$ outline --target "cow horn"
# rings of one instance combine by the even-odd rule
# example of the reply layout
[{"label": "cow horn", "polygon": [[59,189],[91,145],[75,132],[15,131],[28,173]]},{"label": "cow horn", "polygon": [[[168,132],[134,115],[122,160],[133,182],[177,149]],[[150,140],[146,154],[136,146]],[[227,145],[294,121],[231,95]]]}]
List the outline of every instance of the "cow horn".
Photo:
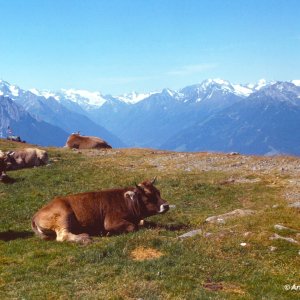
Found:
[{"label": "cow horn", "polygon": [[155,176],[151,182],[151,184],[154,184],[156,182],[157,176]]},{"label": "cow horn", "polygon": [[143,187],[135,183],[136,188],[140,190],[143,190]]}]

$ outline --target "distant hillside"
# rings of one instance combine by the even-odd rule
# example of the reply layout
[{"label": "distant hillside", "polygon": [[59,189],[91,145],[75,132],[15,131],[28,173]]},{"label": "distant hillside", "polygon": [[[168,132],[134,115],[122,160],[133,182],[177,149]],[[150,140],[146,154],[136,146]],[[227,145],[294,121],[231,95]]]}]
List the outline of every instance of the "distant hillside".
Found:
[{"label": "distant hillside", "polygon": [[[101,137],[114,147],[124,147],[125,145],[121,140],[100,125],[94,122],[84,114],[82,109],[78,109],[78,112],[72,111],[58,101],[51,94],[47,98],[41,95],[37,95],[29,91],[23,90],[16,86],[11,85],[3,80],[0,84],[0,89],[4,95],[9,96],[14,101],[21,106],[35,118],[53,125],[60,128],[64,131],[70,133],[79,131],[83,134]],[[45,139],[48,139],[47,135]]]},{"label": "distant hillside", "polygon": [[99,136],[115,147],[146,147],[184,151],[210,151],[229,152],[233,151],[248,154],[277,154],[282,153],[300,155],[298,132],[300,92],[299,81],[295,80],[288,82],[268,82],[261,80],[255,84],[234,84],[221,79],[208,79],[201,83],[185,87],[177,91],[166,89],[156,92],[140,94],[134,93],[121,96],[103,95],[99,92],[92,92],[81,90],[62,90],[58,92],[32,90],[28,91],[0,80],[0,94],[8,95],[36,118],[57,126],[67,132],[81,131],[82,134]]},{"label": "distant hillside", "polygon": [[278,154],[283,153],[300,155],[300,112],[300,100],[299,102],[300,88],[290,83],[278,83],[265,87],[246,98],[196,123],[175,135],[160,146],[165,149],[173,149],[183,151],[189,150],[198,151],[223,151],[227,152],[236,151],[247,154]]},{"label": "distant hillside", "polygon": [[7,131],[8,127],[12,128],[15,135],[21,136],[22,140],[25,140],[30,143],[35,144],[47,146],[63,146],[69,134],[58,127],[51,125],[43,121],[39,121],[34,118],[21,107],[9,98],[8,97],[0,96],[0,132],[3,137],[7,137]]}]

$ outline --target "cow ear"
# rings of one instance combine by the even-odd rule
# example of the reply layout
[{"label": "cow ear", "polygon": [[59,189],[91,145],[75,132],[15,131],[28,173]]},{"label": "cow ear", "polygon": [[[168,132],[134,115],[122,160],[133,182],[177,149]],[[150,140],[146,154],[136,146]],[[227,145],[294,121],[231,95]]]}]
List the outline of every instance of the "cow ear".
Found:
[{"label": "cow ear", "polygon": [[136,193],[132,191],[128,191],[124,193],[125,198],[132,200],[130,201],[135,201],[136,194],[134,194]]}]

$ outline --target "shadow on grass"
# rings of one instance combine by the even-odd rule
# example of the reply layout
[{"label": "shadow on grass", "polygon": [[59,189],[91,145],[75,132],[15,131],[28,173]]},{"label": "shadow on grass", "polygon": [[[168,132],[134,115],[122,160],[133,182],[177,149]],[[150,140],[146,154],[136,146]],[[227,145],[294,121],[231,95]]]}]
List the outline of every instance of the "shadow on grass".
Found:
[{"label": "shadow on grass", "polygon": [[189,226],[185,224],[161,224],[150,221],[146,221],[145,219],[143,227],[145,228],[152,229],[156,229],[154,228],[160,229],[164,229],[170,231],[177,231],[190,228],[189,227]]},{"label": "shadow on grass", "polygon": [[9,241],[19,239],[26,239],[31,237],[35,234],[33,232],[23,231],[13,231],[9,230],[5,232],[0,232],[0,240],[5,241]]},{"label": "shadow on grass", "polygon": [[2,178],[1,176],[0,182],[1,182],[5,184],[12,184],[16,182],[17,180],[8,176],[3,176]]}]

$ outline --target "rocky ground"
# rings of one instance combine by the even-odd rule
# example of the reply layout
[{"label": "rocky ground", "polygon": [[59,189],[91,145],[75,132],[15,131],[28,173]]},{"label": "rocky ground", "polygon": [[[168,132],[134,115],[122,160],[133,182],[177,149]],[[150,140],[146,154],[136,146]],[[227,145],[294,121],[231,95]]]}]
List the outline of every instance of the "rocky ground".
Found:
[{"label": "rocky ground", "polygon": [[268,176],[269,179],[272,178],[271,185],[284,187],[283,197],[288,201],[289,205],[300,208],[300,158],[291,156],[271,156],[267,157],[259,156],[248,156],[237,153],[226,154],[205,152],[190,153],[186,153],[163,151],[144,149],[116,149],[108,151],[102,151],[88,150],[79,152],[89,156],[114,156],[119,157],[126,156],[129,154],[142,156],[138,159],[134,159],[130,165],[124,165],[124,169],[134,169],[145,168],[145,164],[149,168],[154,168],[160,171],[167,171],[170,169],[185,172],[201,171],[205,172],[210,171],[221,171],[229,174],[228,180],[222,182],[223,184],[246,183],[252,183],[260,181],[264,176]]}]

